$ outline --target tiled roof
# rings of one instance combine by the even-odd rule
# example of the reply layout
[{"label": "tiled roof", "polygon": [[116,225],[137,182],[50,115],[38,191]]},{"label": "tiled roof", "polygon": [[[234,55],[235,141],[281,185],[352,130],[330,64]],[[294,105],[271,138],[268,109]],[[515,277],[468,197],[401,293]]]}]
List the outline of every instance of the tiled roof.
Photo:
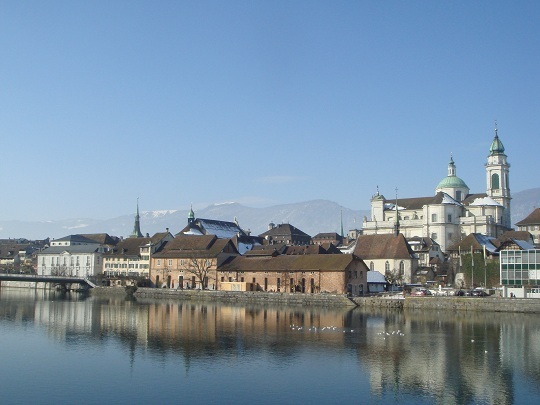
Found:
[{"label": "tiled roof", "polygon": [[18,255],[19,251],[25,250],[31,245],[29,244],[10,244],[12,245],[4,244],[0,244],[0,258],[5,259],[11,259]]},{"label": "tiled roof", "polygon": [[57,239],[50,241],[53,242],[64,242],[77,243],[98,244],[99,242],[81,235],[77,234],[78,235],[70,235]]},{"label": "tiled roof", "polygon": [[475,200],[480,199],[487,197],[487,194],[485,193],[478,193],[474,194],[468,194],[464,200],[462,202],[463,205],[468,205],[474,202]]},{"label": "tiled roof", "polygon": [[520,221],[515,224],[517,226],[536,225],[540,224],[540,208],[537,208],[531,212],[527,217]]},{"label": "tiled roof", "polygon": [[504,242],[508,240],[519,240],[531,242],[533,238],[530,232],[526,231],[507,231],[497,238],[497,240],[499,244]]},{"label": "tiled roof", "polygon": [[119,257],[128,256],[138,256],[140,252],[140,247],[148,244],[151,240],[151,238],[127,238],[118,243],[113,250],[105,255],[107,257],[114,257],[121,256]]},{"label": "tiled roof", "polygon": [[115,245],[119,242],[119,238],[115,237],[112,237],[106,233],[101,233],[97,234],[81,234],[79,235],[89,239],[104,245]]},{"label": "tiled roof", "polygon": [[327,254],[327,252],[325,248],[319,245],[304,245],[302,246],[287,246],[285,251],[284,254],[289,255],[296,255],[317,254]]},{"label": "tiled roof", "polygon": [[264,237],[268,236],[272,237],[281,236],[289,236],[310,237],[309,235],[297,228],[289,224],[279,224],[258,236]]},{"label": "tiled roof", "polygon": [[231,239],[222,239],[218,238],[214,235],[178,235],[171,241],[166,243],[160,251],[154,254],[154,257],[158,258],[195,257],[215,257],[220,253],[229,245],[235,250],[234,246],[230,240]]},{"label": "tiled roof", "polygon": [[393,234],[377,234],[373,235],[359,235],[356,244],[354,252],[355,255],[365,260],[388,259],[410,259],[414,252],[412,251],[405,238],[402,234],[396,236]]},{"label": "tiled roof", "polygon": [[483,250],[483,246],[486,246],[486,250],[492,253],[496,251],[496,238],[490,237],[477,233],[471,233],[464,238],[460,241],[454,244],[447,249],[448,252],[455,252],[460,251],[465,254],[471,251],[471,246],[474,251]]},{"label": "tiled roof", "polygon": [[[244,271],[246,272],[267,271],[287,272],[292,271],[344,271],[354,261],[360,259],[348,254],[338,254],[334,255],[283,255],[275,257],[257,257],[239,256],[234,258],[225,265],[219,268],[220,271]],[[368,270],[364,263],[366,271]]]}]

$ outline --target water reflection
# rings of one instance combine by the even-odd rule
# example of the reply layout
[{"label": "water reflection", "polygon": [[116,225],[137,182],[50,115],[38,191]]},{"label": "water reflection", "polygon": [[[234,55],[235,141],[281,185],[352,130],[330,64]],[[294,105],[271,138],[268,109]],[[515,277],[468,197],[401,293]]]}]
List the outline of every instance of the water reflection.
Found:
[{"label": "water reflection", "polygon": [[[376,401],[392,400],[397,402],[412,403],[422,400],[437,403],[486,403],[509,404],[525,400],[526,396],[538,394],[537,386],[540,381],[540,322],[535,315],[513,314],[424,311],[413,311],[303,308],[255,306],[238,306],[171,301],[133,300],[66,295],[38,290],[14,290],[0,289],[0,322],[25,325],[31,323],[45,327],[49,338],[68,346],[77,346],[83,339],[85,344],[98,345],[109,339],[117,340],[130,354],[132,364],[138,362],[137,353],[142,349],[160,362],[166,362],[170,359],[181,359],[187,375],[192,364],[217,364],[218,360],[229,360],[228,365],[263,358],[274,367],[285,370],[293,364],[306,363],[309,356],[320,356],[323,363],[331,357],[351,364],[351,369],[357,378],[369,381],[369,396]],[[321,376],[332,380],[321,365]]]}]

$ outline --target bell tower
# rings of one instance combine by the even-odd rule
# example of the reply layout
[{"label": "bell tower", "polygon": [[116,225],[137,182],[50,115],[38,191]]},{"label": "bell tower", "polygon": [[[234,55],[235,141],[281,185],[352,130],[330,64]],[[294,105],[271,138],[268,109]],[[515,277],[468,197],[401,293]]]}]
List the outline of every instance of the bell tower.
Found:
[{"label": "bell tower", "polygon": [[501,224],[507,228],[511,228],[510,204],[511,198],[509,180],[509,171],[510,165],[507,161],[507,156],[503,145],[498,136],[498,131],[495,125],[495,135],[490,147],[486,165],[486,175],[487,195],[504,207],[502,218],[496,218],[496,222]]}]

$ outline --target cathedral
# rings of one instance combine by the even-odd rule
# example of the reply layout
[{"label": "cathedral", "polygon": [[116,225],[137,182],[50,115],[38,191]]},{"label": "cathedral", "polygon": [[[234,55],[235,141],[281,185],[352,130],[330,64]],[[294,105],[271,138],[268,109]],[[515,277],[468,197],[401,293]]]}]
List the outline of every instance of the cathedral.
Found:
[{"label": "cathedral", "polygon": [[371,218],[364,217],[363,226],[363,234],[368,235],[372,234],[401,233],[407,238],[418,237],[429,237],[439,244],[444,251],[471,233],[479,233],[496,238],[511,228],[510,210],[509,165],[504,147],[495,128],[495,135],[490,147],[485,167],[486,173],[486,193],[471,194],[467,185],[456,173],[456,166],[452,157],[450,159],[447,176],[441,180],[435,189],[435,195],[428,197],[386,199],[378,190],[371,200]]}]

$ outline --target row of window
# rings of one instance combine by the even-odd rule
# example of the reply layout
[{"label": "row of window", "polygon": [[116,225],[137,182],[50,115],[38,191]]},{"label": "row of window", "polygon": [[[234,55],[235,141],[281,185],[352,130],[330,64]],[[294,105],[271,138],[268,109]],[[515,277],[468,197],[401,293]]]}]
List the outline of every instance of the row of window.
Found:
[{"label": "row of window", "polygon": [[[76,266],[80,266],[80,260],[79,256],[74,257],[72,255],[70,258],[70,265],[73,267],[76,260]],[[50,260],[50,265],[53,266],[55,265],[55,258],[56,260],[56,266],[60,266],[60,257],[51,257]],[[63,266],[67,266],[67,257],[63,256],[62,264]],[[90,256],[86,256],[86,266],[90,266]],[[42,265],[45,266],[46,264],[46,258],[44,255],[42,258]],[[100,256],[96,257],[96,263],[99,264],[99,257]]]}]

